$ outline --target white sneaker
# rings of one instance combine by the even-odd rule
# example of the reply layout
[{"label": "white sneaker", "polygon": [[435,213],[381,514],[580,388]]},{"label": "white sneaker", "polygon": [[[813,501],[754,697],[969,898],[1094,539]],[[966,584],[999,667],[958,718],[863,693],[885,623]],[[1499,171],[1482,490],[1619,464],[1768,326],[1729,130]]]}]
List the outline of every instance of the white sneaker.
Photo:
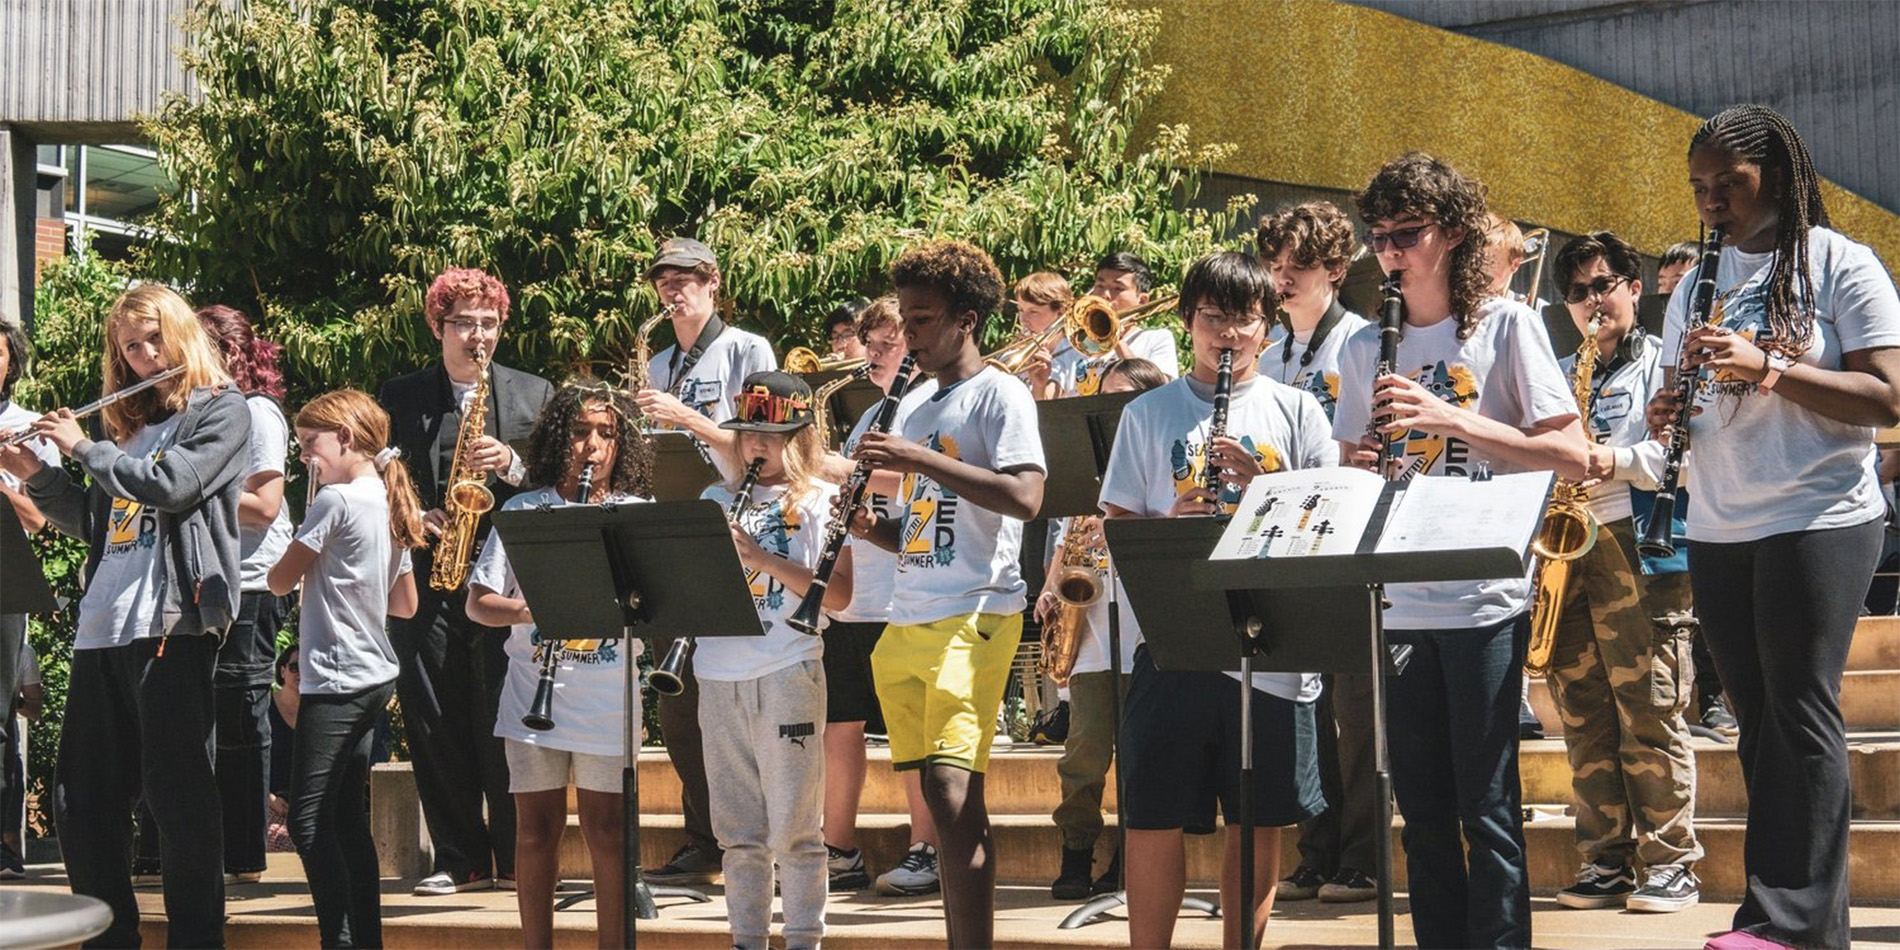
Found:
[{"label": "white sneaker", "polygon": [[912,844],[905,857],[898,866],[876,878],[876,889],[879,894],[890,896],[913,896],[934,893],[940,889],[937,862],[937,849],[933,846],[920,841]]}]

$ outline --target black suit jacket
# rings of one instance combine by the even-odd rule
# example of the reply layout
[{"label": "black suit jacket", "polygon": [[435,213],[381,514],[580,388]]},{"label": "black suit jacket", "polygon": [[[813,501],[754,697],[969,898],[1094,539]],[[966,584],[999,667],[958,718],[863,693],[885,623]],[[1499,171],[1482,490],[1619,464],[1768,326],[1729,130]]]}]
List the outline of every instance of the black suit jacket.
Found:
[{"label": "black suit jacket", "polygon": [[[445,367],[439,364],[385,382],[376,399],[392,419],[392,443],[399,448],[425,510],[441,507],[443,484],[452,469],[452,456],[463,419]],[[552,383],[533,374],[493,364],[485,432],[513,445],[525,445],[541,412],[553,393]],[[497,507],[522,490],[493,477],[488,481]],[[431,561],[429,549],[413,552],[419,586],[426,588]],[[484,517],[476,543],[485,540],[488,527]]]}]

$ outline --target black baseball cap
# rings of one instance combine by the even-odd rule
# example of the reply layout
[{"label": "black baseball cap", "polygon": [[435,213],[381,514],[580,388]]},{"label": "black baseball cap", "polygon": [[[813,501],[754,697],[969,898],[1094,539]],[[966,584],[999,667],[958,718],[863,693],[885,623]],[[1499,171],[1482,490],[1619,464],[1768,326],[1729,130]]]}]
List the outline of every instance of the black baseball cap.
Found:
[{"label": "black baseball cap", "polygon": [[724,429],[765,433],[792,433],[812,423],[814,419],[812,389],[802,378],[782,371],[766,371],[749,375],[733,398],[735,417],[719,425]]}]

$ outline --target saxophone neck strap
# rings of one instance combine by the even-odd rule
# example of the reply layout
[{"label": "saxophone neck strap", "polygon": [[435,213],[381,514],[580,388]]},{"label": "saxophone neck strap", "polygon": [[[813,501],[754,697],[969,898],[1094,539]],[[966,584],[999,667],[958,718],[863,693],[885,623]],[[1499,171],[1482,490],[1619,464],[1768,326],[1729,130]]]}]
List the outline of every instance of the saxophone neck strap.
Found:
[{"label": "saxophone neck strap", "polygon": [[677,395],[681,384],[692,371],[706,351],[728,327],[718,312],[713,312],[689,348],[675,346],[669,374],[670,391]]}]

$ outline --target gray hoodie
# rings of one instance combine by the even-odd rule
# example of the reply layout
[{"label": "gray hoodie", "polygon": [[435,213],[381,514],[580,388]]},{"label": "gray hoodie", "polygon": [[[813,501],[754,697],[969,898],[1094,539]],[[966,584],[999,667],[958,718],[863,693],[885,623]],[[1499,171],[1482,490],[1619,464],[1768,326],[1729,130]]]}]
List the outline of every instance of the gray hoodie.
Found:
[{"label": "gray hoodie", "polygon": [[156,461],[129,456],[111,441],[81,440],[72,455],[91,479],[89,488],[79,487],[61,466],[48,465],[24,484],[26,492],[59,531],[89,543],[85,579],[90,583],[101,556],[112,497],[132,498],[158,511],[159,612],[149,635],[223,635],[238,614],[241,591],[238,509],[245,473],[251,416],[243,396],[232,387],[201,387],[191,391],[172,443]]}]

